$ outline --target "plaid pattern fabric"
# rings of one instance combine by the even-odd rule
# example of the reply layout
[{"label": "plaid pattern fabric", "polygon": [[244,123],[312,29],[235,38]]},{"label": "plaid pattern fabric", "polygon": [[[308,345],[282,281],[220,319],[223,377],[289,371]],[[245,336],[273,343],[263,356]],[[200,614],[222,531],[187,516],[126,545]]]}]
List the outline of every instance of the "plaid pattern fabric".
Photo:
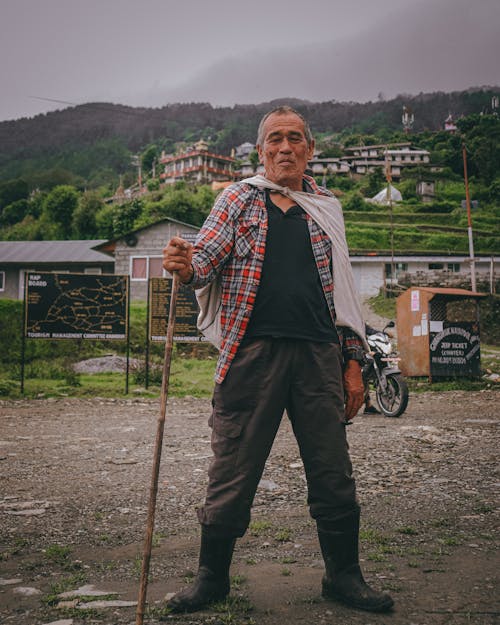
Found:
[{"label": "plaid pattern fabric", "polygon": [[[205,286],[221,271],[222,281],[222,298],[221,319],[222,339],[215,377],[217,383],[222,382],[228,370],[246,330],[253,308],[262,272],[268,223],[265,202],[265,192],[245,183],[238,183],[229,187],[221,193],[198,235],[194,248],[192,262],[194,273],[190,286],[196,289]],[[333,279],[331,269],[331,243],[329,238],[307,214],[307,219],[314,256],[325,296],[332,318],[335,322],[335,312],[333,298]],[[362,343],[358,336],[347,328],[338,328],[345,359],[356,357],[362,348]],[[319,188],[312,177],[305,176],[305,181],[311,193],[328,194],[325,190]]]}]

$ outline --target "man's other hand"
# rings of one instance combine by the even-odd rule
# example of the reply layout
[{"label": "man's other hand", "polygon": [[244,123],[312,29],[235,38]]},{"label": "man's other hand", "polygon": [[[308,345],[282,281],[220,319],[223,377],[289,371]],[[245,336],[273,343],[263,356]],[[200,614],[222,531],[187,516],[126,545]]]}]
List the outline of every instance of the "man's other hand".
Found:
[{"label": "man's other hand", "polygon": [[174,236],[163,250],[163,268],[170,273],[177,272],[182,283],[187,283],[192,279],[193,273],[193,269],[191,265],[193,246],[182,238]]},{"label": "man's other hand", "polygon": [[345,369],[343,377],[345,395],[346,399],[345,410],[346,419],[351,420],[357,413],[363,404],[364,402],[364,386],[362,376],[361,367],[358,361],[354,360],[348,360]]}]

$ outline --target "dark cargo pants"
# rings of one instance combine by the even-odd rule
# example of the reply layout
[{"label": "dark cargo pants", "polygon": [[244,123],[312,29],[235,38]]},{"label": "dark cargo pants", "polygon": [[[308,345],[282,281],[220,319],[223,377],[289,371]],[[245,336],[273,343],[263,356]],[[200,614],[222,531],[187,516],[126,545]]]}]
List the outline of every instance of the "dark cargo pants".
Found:
[{"label": "dark cargo pants", "polygon": [[249,524],[252,502],[285,409],[290,419],[304,465],[308,488],[308,502],[311,516],[318,521],[330,521],[350,513],[357,508],[355,489],[345,432],[341,358],[339,345],[287,339],[257,338],[242,343],[224,381],[215,387],[212,414],[209,423],[212,428],[212,448],[214,455],[209,471],[209,482],[204,506],[197,511],[201,524],[227,528],[236,536],[243,536]]}]

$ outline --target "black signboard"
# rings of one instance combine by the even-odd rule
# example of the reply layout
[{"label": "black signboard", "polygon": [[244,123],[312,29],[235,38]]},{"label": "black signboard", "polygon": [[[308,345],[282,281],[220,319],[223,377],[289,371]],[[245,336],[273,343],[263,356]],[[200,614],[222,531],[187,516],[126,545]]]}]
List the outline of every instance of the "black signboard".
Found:
[{"label": "black signboard", "polygon": [[429,336],[430,344],[430,377],[480,377],[480,350],[479,327],[477,323],[457,322],[448,322],[444,321],[442,330],[438,332],[431,332]]},{"label": "black signboard", "polygon": [[[171,288],[172,281],[168,278],[150,278],[149,283],[149,308],[148,333],[150,341],[165,341],[166,337],[168,320]],[[180,285],[177,298],[175,323],[173,340],[177,342],[201,342],[206,340],[197,329],[197,319],[199,311],[197,302],[193,289],[184,285]]]},{"label": "black signboard", "polygon": [[81,339],[122,340],[127,338],[128,318],[128,277],[111,275],[68,274],[33,272],[26,275],[25,292],[25,317],[24,334],[26,338],[47,339]]}]

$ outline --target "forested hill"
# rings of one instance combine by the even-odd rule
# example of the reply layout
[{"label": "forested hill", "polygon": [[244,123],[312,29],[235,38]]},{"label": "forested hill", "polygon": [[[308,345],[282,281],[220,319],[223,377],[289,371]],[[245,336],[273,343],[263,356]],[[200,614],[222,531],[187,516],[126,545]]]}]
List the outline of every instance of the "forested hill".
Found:
[{"label": "forested hill", "polygon": [[61,150],[77,150],[100,142],[116,139],[129,150],[136,151],[159,139],[172,143],[185,140],[210,139],[213,149],[227,154],[235,146],[246,141],[254,141],[258,122],[263,113],[278,104],[289,103],[305,115],[316,133],[325,132],[334,133],[349,129],[353,132],[371,133],[384,128],[391,130],[401,129],[401,114],[404,105],[410,108],[415,116],[414,131],[442,129],[445,118],[451,113],[456,117],[489,110],[492,95],[500,91],[486,88],[450,93],[439,92],[414,96],[399,96],[392,100],[361,103],[332,101],[319,103],[288,99],[253,105],[237,105],[233,107],[214,107],[206,103],[173,104],[160,108],[137,108],[107,103],[91,103],[28,118],[0,123],[0,167],[5,166],[8,160],[22,160],[45,155],[49,156]]}]

